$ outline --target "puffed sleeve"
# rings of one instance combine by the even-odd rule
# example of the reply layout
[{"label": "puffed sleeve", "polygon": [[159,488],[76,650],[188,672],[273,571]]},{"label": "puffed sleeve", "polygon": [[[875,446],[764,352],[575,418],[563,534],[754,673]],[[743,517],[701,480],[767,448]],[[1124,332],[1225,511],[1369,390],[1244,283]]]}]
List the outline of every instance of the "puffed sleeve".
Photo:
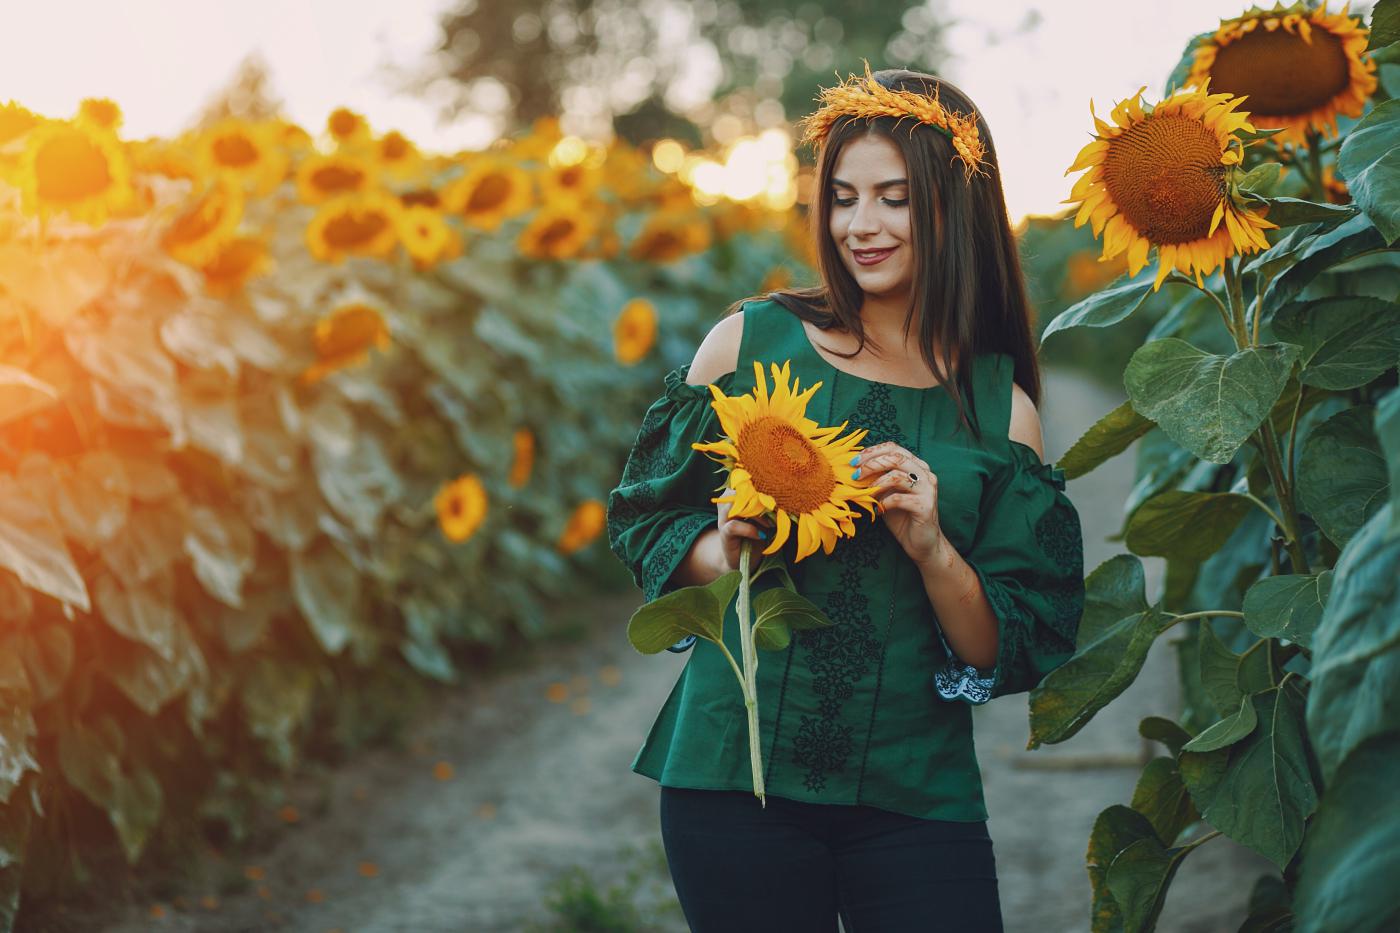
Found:
[{"label": "puffed sleeve", "polygon": [[[998,657],[991,671],[964,664],[950,649],[947,666],[934,677],[935,688],[944,699],[980,704],[998,696],[1028,691],[1073,655],[1085,600],[1082,530],[1079,512],[1066,495],[1063,469],[1042,462],[1032,447],[1010,440],[1010,460],[988,483],[983,495],[982,519],[969,552],[962,556],[977,574],[998,620]],[[949,645],[939,630],[945,650]]]},{"label": "puffed sleeve", "polygon": [[[679,588],[670,578],[701,532],[717,524],[717,506],[708,500],[720,494],[724,484],[721,467],[691,446],[694,442],[716,442],[723,432],[707,386],[686,383],[689,362],[664,375],[665,394],[652,403],[645,414],[618,486],[608,494],[606,524],[610,549],[624,562],[648,602]],[[713,383],[727,394],[731,394],[735,373],[726,373]],[[692,634],[667,649],[679,653],[691,647],[697,638]]]}]

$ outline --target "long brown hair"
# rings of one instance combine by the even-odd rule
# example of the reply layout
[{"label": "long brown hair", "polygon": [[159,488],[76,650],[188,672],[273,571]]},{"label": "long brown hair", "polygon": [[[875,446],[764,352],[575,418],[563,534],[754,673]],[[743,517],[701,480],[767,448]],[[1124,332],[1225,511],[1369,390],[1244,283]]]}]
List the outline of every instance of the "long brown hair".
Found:
[{"label": "long brown hair", "polygon": [[[867,338],[859,312],[864,293],[845,266],[829,232],[832,173],[845,143],[866,134],[883,136],[894,142],[904,156],[909,180],[914,269],[910,318],[917,325],[921,352],[928,367],[953,396],[961,422],[982,440],[970,370],[965,362],[984,352],[1006,353],[1015,361],[1014,378],[1037,406],[1041,397],[1040,373],[1032,338],[1032,316],[1014,236],[1008,219],[996,152],[988,125],[967,96],[947,80],[901,68],[876,71],[873,78],[887,88],[937,96],[944,106],[962,113],[977,113],[977,127],[985,149],[984,174],[966,180],[950,139],[936,129],[908,118],[897,124],[895,117],[841,117],[834,123],[818,154],[817,179],[811,195],[817,209],[808,211],[821,285],[783,289],[733,302],[724,315],[735,313],[747,299],[769,297],[824,331],[834,326],[859,337],[859,346],[849,354],[829,351],[846,359],[858,355],[868,342],[878,350],[878,340]],[[937,359],[933,346],[942,346],[945,357]]]}]

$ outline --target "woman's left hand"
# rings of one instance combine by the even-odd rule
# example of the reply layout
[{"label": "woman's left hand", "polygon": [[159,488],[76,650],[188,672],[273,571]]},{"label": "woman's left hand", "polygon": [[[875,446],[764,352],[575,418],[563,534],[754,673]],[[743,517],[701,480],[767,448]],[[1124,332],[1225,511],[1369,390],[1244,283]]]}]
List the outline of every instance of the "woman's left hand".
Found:
[{"label": "woman's left hand", "polygon": [[[945,540],[938,520],[937,497],[937,478],[926,463],[905,448],[893,442],[882,442],[860,451],[858,484],[883,486],[874,494],[887,527],[911,559],[921,566],[935,561],[941,553]],[[917,474],[917,480],[911,479],[910,473]]]}]

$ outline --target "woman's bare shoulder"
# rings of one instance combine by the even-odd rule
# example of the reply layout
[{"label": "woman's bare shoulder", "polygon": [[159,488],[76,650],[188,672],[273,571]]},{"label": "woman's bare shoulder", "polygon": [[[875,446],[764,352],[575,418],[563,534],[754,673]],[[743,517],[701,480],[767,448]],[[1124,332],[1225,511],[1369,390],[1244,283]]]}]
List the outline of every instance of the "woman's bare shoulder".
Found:
[{"label": "woman's bare shoulder", "polygon": [[700,344],[685,380],[692,385],[706,385],[716,381],[725,374],[736,371],[743,330],[743,313],[742,308],[718,321]]}]

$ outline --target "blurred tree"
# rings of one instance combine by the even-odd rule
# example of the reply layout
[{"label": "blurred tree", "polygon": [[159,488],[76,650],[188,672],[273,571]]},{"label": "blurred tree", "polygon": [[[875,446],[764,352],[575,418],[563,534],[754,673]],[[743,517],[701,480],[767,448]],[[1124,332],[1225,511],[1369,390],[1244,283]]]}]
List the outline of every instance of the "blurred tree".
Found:
[{"label": "blurred tree", "polygon": [[251,120],[271,119],[279,115],[283,108],[283,100],[273,92],[269,67],[259,52],[246,55],[224,86],[212,93],[192,124],[196,129],[207,129],[226,117],[234,117]]},{"label": "blurred tree", "polygon": [[604,135],[610,130],[635,143],[667,134],[700,142],[721,115],[734,114],[743,128],[779,125],[808,111],[819,86],[830,86],[848,72],[860,72],[862,56],[875,68],[903,66],[935,73],[944,59],[942,0],[909,3],[860,0],[515,0],[507,4],[463,0],[441,16],[442,36],[436,60],[411,83],[442,99],[445,118],[466,111],[496,113],[502,133],[526,126],[540,116],[562,114],[570,131]]}]

